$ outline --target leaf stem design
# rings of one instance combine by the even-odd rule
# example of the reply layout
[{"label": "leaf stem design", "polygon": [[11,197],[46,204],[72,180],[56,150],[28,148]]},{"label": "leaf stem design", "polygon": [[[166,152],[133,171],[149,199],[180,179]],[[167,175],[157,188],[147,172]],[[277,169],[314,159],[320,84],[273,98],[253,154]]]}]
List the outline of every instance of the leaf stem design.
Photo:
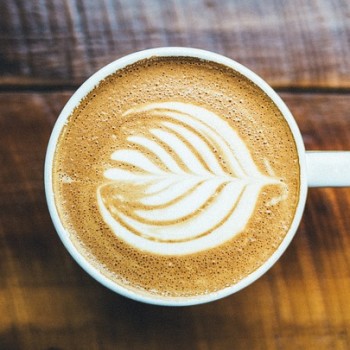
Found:
[{"label": "leaf stem design", "polygon": [[268,175],[262,174],[255,164],[247,147],[236,131],[222,118],[205,108],[181,102],[164,102],[142,105],[124,112],[124,117],[130,116],[146,118],[146,131],[134,132],[126,139],[132,147],[114,150],[110,158],[117,164],[103,173],[107,181],[97,189],[97,201],[102,217],[116,235],[137,248],[158,254],[189,254],[214,247],[230,239],[243,230],[254,211],[261,189],[268,185],[282,186],[282,195],[271,200],[269,205],[275,205],[289,194],[287,185],[281,182],[275,175],[269,163],[265,162]]}]

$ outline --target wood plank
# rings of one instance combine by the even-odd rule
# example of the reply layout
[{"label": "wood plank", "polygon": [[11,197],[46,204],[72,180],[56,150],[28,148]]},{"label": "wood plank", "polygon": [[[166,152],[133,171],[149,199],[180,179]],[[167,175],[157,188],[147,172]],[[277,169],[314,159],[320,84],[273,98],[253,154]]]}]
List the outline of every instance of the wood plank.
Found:
[{"label": "wood plank", "polygon": [[[50,348],[99,349],[103,348],[134,349],[233,349],[346,349],[350,341],[350,242],[349,227],[350,189],[314,189],[310,191],[303,221],[293,242],[279,262],[261,279],[241,292],[220,301],[205,305],[179,309],[150,306],[128,300],[115,294],[101,286],[80,269],[64,249],[52,225],[46,206],[43,185],[43,165],[46,147],[50,132],[60,110],[72,92],[54,93],[0,93],[0,160],[1,166],[0,191],[0,349],[43,349]],[[285,94],[281,95],[290,107],[300,126],[308,149],[350,149],[350,120],[348,110],[350,95],[328,94]]]},{"label": "wood plank", "polygon": [[14,85],[76,86],[102,66],[126,54],[146,48],[164,46],[186,46],[197,47],[220,53],[235,59],[251,68],[275,87],[295,86],[300,87],[350,88],[350,41],[350,2],[343,0],[321,0],[315,1],[293,0],[250,1],[172,0],[168,1],[156,0],[143,1],[137,0],[124,1],[120,0],[88,1],[75,0],[53,1],[28,1],[8,0],[0,3],[0,86],[10,87]]}]

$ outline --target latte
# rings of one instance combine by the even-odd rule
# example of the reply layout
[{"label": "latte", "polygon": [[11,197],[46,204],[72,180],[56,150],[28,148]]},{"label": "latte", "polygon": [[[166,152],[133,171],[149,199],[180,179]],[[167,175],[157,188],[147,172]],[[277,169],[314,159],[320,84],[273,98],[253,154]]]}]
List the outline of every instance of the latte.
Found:
[{"label": "latte", "polygon": [[59,137],[53,164],[53,183],[56,205],[62,222],[74,243],[90,263],[112,280],[128,288],[165,297],[180,297],[207,294],[235,284],[263,264],[276,250],[288,231],[293,220],[299,197],[299,164],[297,151],[293,136],[282,114],[268,96],[256,85],[234,70],[215,63],[188,57],[153,57],[128,66],[105,79],[91,91],[70,116]]}]

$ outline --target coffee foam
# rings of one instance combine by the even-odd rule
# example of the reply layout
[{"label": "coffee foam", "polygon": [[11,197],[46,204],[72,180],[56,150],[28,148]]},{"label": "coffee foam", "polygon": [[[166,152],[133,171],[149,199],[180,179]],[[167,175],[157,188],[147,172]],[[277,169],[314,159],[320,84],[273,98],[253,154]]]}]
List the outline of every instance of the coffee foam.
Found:
[{"label": "coffee foam", "polygon": [[62,222],[71,234],[72,239],[88,260],[110,278],[118,283],[151,293],[168,296],[186,296],[208,293],[232,285],[257,268],[274,252],[289,229],[298,200],[299,182],[298,158],[292,134],[278,109],[260,89],[236,72],[222,66],[195,59],[169,58],[153,58],[128,67],[106,79],[87,96],[73,113],[60,136],[54,161],[53,182],[57,206]]}]

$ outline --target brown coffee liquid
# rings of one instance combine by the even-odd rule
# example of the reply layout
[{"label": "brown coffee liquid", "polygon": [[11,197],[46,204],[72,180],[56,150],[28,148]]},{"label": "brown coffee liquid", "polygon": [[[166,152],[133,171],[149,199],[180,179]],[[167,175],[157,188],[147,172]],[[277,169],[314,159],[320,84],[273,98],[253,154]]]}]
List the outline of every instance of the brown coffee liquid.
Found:
[{"label": "brown coffee liquid", "polygon": [[[276,250],[288,231],[293,219],[299,198],[299,162],[295,143],[291,132],[280,111],[260,88],[235,71],[221,65],[193,58],[180,58],[169,57],[144,60],[129,66],[106,78],[82,101],[69,118],[59,138],[53,164],[53,181],[56,205],[63,224],[70,234],[72,240],[88,261],[109,278],[125,287],[165,297],[179,297],[200,295],[223,289],[236,283],[262,265]],[[157,115],[153,120],[147,113],[125,114],[130,109],[152,103],[160,103],[174,101],[199,106],[220,116],[236,132],[246,145],[255,164],[261,173],[268,176],[272,171],[282,184],[272,184],[262,187],[251,217],[241,232],[219,246],[190,254],[164,255],[140,250],[118,237],[103,219],[97,201],[97,190],[106,183],[105,171],[116,166],[110,155],[117,150],[133,148],[126,138],[131,135],[147,135],[151,138],[150,129],[158,127],[162,117]],[[132,186],[124,185],[103,189],[100,193],[111,198],[117,198],[124,193],[137,197],[141,188]],[[139,173],[139,168],[124,164],[120,168]],[[215,154],[225,172],[227,165],[224,157]],[[177,158],[175,153],[163,142],[163,148]],[[284,198],[272,205],[274,198],[279,197]],[[154,157],[154,163],[162,166],[160,160]]]}]

